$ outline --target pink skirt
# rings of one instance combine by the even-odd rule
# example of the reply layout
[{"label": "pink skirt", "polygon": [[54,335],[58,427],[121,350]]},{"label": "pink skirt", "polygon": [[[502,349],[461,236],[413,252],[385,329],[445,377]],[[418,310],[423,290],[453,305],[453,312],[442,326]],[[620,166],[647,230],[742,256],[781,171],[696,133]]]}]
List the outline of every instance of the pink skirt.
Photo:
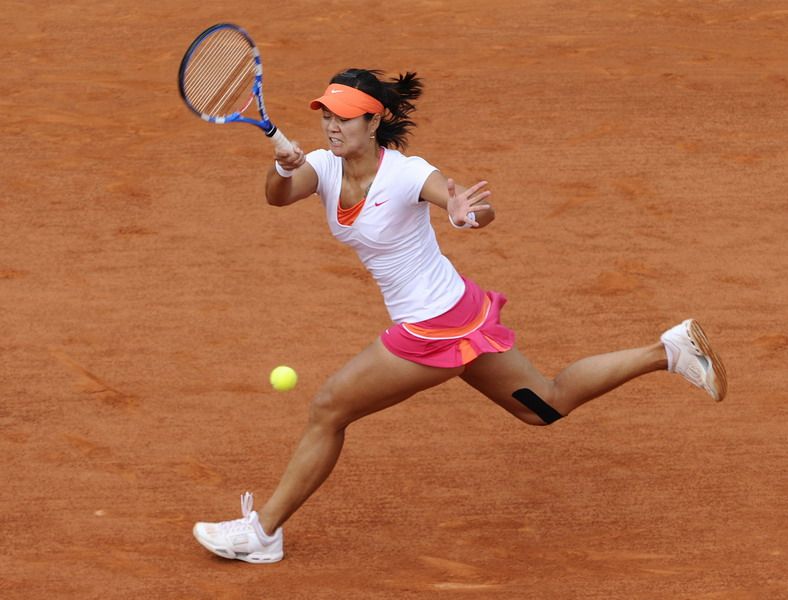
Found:
[{"label": "pink skirt", "polygon": [[391,326],[379,336],[385,347],[395,355],[410,361],[429,366],[447,368],[458,367],[469,363],[483,353],[500,353],[513,348],[516,334],[500,323],[500,312],[507,300],[502,293],[491,291],[485,292],[473,280],[464,279],[466,286],[465,293],[453,308],[442,315],[416,323],[403,323]]}]

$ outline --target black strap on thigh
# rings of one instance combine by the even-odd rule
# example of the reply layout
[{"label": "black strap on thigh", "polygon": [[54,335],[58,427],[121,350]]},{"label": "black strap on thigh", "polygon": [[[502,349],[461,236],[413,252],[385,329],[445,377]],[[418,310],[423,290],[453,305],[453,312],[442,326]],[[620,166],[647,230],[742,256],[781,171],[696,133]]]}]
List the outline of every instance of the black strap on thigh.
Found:
[{"label": "black strap on thigh", "polygon": [[563,416],[551,406],[545,402],[536,394],[531,390],[527,388],[516,390],[512,395],[513,397],[538,416],[544,423],[548,425],[553,423]]}]

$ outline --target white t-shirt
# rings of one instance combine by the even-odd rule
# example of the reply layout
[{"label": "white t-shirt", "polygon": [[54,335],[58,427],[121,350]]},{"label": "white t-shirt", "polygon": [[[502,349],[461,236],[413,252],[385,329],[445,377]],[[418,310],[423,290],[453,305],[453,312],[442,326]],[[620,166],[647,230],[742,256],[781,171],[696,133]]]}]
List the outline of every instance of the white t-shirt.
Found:
[{"label": "white t-shirt", "polygon": [[420,157],[407,157],[395,150],[386,149],[380,167],[373,181],[362,210],[350,227],[338,223],[337,211],[342,181],[342,158],[327,150],[314,150],[305,157],[318,175],[317,192],[322,201],[331,233],[341,242],[352,247],[379,286],[391,319],[397,323],[414,323],[443,314],[457,303],[464,293],[465,283],[448,259],[441,254],[430,220],[428,202],[419,200],[422,187],[435,168]]}]

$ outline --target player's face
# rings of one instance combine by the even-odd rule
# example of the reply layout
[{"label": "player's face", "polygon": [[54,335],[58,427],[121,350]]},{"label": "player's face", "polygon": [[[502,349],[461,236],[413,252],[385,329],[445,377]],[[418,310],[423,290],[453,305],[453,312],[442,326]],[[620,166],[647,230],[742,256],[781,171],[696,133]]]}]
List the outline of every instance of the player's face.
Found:
[{"label": "player's face", "polygon": [[330,150],[337,156],[347,157],[363,153],[374,140],[374,133],[376,125],[376,119],[368,120],[362,115],[351,119],[343,118],[325,109],[322,112],[322,127],[328,141]]}]

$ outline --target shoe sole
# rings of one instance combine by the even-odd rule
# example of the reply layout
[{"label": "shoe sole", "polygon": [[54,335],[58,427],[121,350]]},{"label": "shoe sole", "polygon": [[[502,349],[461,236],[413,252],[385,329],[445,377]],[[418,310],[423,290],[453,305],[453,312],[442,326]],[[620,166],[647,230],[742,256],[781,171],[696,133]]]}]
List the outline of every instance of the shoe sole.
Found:
[{"label": "shoe sole", "polygon": [[717,402],[723,401],[727,393],[727,374],[723,362],[712,348],[708,339],[703,329],[697,321],[691,320],[689,328],[689,334],[693,341],[699,349],[710,361],[715,380],[714,387],[717,394],[711,394]]}]

